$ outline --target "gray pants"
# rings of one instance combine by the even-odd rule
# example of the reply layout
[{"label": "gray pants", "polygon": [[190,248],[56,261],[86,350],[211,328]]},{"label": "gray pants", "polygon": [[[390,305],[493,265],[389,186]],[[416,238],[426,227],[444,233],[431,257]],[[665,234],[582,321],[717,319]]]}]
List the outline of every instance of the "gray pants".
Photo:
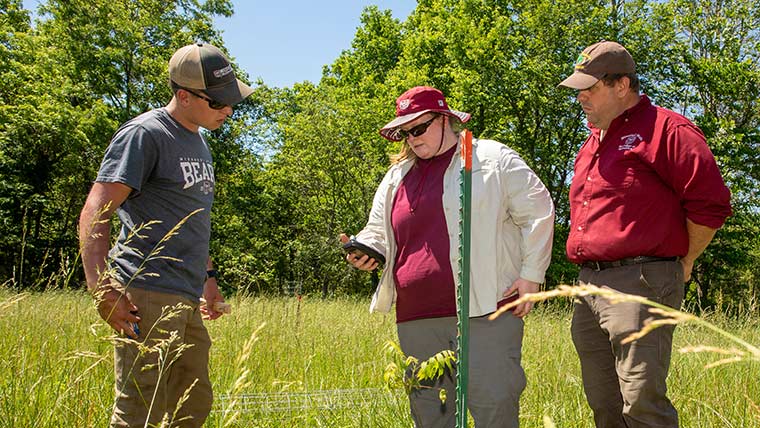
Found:
[{"label": "gray pants", "polygon": [[[645,320],[653,317],[648,311],[648,306],[630,302],[612,304],[607,299],[597,296],[588,296],[576,300],[571,328],[572,338],[580,359],[584,389],[589,404],[593,411],[597,428],[631,428],[678,427],[678,413],[666,395],[666,381],[670,363],[674,326],[665,326],[656,329],[637,341],[624,345],[619,342],[630,334],[641,330]],[[600,271],[584,268],[580,271],[580,283],[613,289],[624,293],[644,296],[650,300],[676,308],[680,307],[684,294],[683,268],[679,261],[664,261],[607,269]]]},{"label": "gray pants", "polygon": [[[523,320],[508,313],[490,322],[486,317],[470,318],[470,337],[468,400],[468,408],[478,428],[511,428],[519,426],[519,398],[526,385],[525,374],[520,364],[523,332]],[[404,353],[415,357],[422,361],[443,350],[456,350],[457,333],[455,316],[442,318],[422,319],[399,323],[397,327],[400,345]],[[437,381],[428,383],[433,389],[422,388],[415,391],[409,397],[412,417],[417,428],[450,428],[455,426],[455,373],[450,373]],[[443,405],[439,398],[439,388],[446,389],[448,398]]]}]

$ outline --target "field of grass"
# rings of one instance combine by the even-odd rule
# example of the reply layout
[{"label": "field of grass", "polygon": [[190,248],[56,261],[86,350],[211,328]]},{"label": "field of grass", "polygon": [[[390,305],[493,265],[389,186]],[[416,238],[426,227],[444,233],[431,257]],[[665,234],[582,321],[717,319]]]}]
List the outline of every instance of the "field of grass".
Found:
[{"label": "field of grass", "polygon": [[[211,353],[211,373],[217,400],[207,427],[411,427],[407,404],[402,392],[383,390],[383,372],[389,361],[383,352],[384,342],[395,339],[394,317],[368,314],[368,299],[277,298],[233,298],[234,312],[208,325],[214,344]],[[0,287],[0,428],[37,427],[107,427],[113,395],[112,346],[106,339],[110,332],[97,316],[90,298],[81,292],[62,292],[16,295]],[[570,314],[565,310],[543,307],[527,317],[523,359],[529,383],[521,401],[521,427],[544,427],[543,416],[549,416],[558,427],[592,427],[592,417],[582,392],[579,366],[569,335]],[[713,355],[674,353],[669,384],[670,395],[681,415],[683,427],[760,427],[760,364],[742,362],[707,369],[703,366],[716,359]],[[708,320],[756,345],[760,343],[760,317],[756,314],[737,321],[713,314]],[[727,347],[733,346],[709,330],[689,325],[677,327],[675,347],[700,344]],[[234,386],[240,380],[249,382],[244,388]],[[245,342],[253,343],[246,355]]]}]

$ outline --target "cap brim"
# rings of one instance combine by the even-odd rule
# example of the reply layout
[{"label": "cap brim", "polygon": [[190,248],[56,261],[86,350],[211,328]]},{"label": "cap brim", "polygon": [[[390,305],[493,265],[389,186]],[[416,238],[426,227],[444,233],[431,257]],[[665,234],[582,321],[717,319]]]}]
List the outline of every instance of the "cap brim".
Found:
[{"label": "cap brim", "polygon": [[425,110],[402,116],[396,118],[381,128],[379,132],[381,136],[391,141],[400,141],[404,138],[400,134],[400,127],[416,119],[426,113],[431,112],[453,116],[457,117],[462,123],[466,123],[471,118],[471,114],[469,113],[452,110],[438,110],[428,109]]},{"label": "cap brim", "polygon": [[232,106],[239,103],[252,94],[253,89],[238,79],[220,87],[205,89],[205,92],[214,100],[223,104]]},{"label": "cap brim", "polygon": [[573,89],[581,90],[588,89],[599,81],[599,79],[593,76],[584,73],[576,72],[561,82],[558,86],[561,86]]}]

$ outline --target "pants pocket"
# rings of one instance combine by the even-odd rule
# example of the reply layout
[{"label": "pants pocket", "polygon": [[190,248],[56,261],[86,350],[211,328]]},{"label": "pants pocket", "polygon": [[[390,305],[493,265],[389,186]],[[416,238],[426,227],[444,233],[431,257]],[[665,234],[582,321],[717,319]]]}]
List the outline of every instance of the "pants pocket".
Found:
[{"label": "pants pocket", "polygon": [[678,309],[684,296],[684,280],[683,267],[679,261],[664,261],[660,262],[646,263],[640,265],[640,274],[639,281],[643,290],[645,291],[644,296],[656,302]]}]

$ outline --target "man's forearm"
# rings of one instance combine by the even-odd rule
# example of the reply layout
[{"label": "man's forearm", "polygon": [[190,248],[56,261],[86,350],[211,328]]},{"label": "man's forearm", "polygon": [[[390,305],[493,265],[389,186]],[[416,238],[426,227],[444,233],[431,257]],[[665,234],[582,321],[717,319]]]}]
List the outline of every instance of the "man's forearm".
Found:
[{"label": "man's forearm", "polygon": [[106,268],[106,263],[110,242],[110,220],[112,215],[133,190],[128,186],[121,183],[105,183],[95,182],[80,213],[79,226],[80,249],[88,287],[92,292],[98,287]]},{"label": "man's forearm", "polygon": [[709,227],[697,224],[687,219],[687,229],[689,240],[688,254],[683,259],[687,262],[693,264],[698,257],[702,254],[713,238],[717,230]]},{"label": "man's forearm", "polygon": [[96,288],[100,285],[101,276],[105,270],[110,238],[110,221],[102,221],[98,216],[98,210],[93,211],[90,207],[86,207],[83,211],[80,217],[79,228],[79,237],[82,262],[88,288],[90,292],[94,292]]}]

